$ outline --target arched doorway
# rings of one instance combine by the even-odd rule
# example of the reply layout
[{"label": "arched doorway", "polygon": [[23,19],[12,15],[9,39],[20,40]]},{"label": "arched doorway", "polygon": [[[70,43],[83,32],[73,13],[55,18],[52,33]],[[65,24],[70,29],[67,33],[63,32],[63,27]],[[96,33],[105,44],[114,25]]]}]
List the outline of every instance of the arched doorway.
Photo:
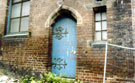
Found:
[{"label": "arched doorway", "polygon": [[59,75],[65,75],[65,77],[74,78],[75,78],[76,74],[76,29],[77,25],[76,27],[76,22],[75,18],[70,14],[72,13],[66,10],[61,10],[58,17],[56,18],[55,22],[52,27],[53,27],[52,32],[52,54],[51,52],[52,56],[52,63],[51,72],[56,74]]}]

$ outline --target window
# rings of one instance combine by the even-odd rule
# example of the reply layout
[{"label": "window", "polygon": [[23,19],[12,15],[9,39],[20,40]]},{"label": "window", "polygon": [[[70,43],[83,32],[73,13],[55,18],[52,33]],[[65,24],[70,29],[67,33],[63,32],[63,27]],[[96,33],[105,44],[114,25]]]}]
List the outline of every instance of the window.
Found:
[{"label": "window", "polygon": [[9,13],[8,20],[7,33],[11,33],[22,32],[27,32],[28,30],[29,19],[29,15],[30,11],[29,13],[30,5],[30,0],[10,0],[9,11],[8,15]]},{"label": "window", "polygon": [[106,12],[96,12],[95,15],[95,35],[94,40],[97,41],[106,41],[107,39],[107,19]]}]

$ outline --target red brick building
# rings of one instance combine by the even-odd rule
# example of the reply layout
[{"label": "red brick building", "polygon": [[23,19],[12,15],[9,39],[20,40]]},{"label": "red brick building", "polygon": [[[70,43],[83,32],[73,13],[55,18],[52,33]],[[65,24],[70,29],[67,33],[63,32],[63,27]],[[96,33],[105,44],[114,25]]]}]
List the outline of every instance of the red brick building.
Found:
[{"label": "red brick building", "polygon": [[[135,0],[1,0],[0,3],[0,60],[5,64],[11,66],[11,69],[15,70],[19,72],[25,72],[22,74],[34,73],[38,74],[39,73],[50,72],[54,64],[52,64],[53,57],[55,54],[53,50],[55,46],[53,47],[55,41],[54,40],[53,36],[57,38],[66,37],[65,35],[57,33],[58,35],[53,31],[54,26],[58,23],[59,19],[64,16],[74,20],[76,27],[75,39],[76,41],[74,53],[75,57],[70,57],[76,61],[74,64],[76,64],[75,71],[75,77],[73,78],[79,79],[87,83],[103,83],[104,63],[104,53],[105,55],[104,49],[105,47],[101,45],[95,45],[98,44],[104,44],[107,42],[128,47],[134,47],[134,43],[135,19]],[[107,81],[110,83],[116,79],[115,77],[111,76],[112,80]],[[123,81],[119,80],[118,83],[124,82],[128,80]],[[62,41],[63,44],[69,44]],[[62,52],[66,54],[63,50]]]}]

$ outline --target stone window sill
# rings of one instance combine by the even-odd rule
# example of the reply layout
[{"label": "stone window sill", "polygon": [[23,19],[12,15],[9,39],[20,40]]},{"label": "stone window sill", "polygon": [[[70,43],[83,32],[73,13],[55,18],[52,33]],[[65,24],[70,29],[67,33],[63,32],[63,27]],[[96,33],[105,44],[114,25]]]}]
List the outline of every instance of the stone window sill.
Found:
[{"label": "stone window sill", "polygon": [[94,41],[89,44],[94,48],[101,48],[105,47],[107,41]]},{"label": "stone window sill", "polygon": [[29,33],[27,32],[25,33],[20,33],[12,34],[8,34],[4,36],[3,35],[3,40],[26,40],[28,37]]}]

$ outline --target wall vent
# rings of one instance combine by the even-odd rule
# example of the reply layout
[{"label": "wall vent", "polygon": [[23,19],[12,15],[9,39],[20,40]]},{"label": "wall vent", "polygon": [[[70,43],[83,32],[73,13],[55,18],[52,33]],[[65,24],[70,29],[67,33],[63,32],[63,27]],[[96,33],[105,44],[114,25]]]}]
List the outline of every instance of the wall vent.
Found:
[{"label": "wall vent", "polygon": [[96,3],[101,3],[105,0],[95,0]]},{"label": "wall vent", "polygon": [[98,2],[104,1],[102,0],[95,0]]}]

